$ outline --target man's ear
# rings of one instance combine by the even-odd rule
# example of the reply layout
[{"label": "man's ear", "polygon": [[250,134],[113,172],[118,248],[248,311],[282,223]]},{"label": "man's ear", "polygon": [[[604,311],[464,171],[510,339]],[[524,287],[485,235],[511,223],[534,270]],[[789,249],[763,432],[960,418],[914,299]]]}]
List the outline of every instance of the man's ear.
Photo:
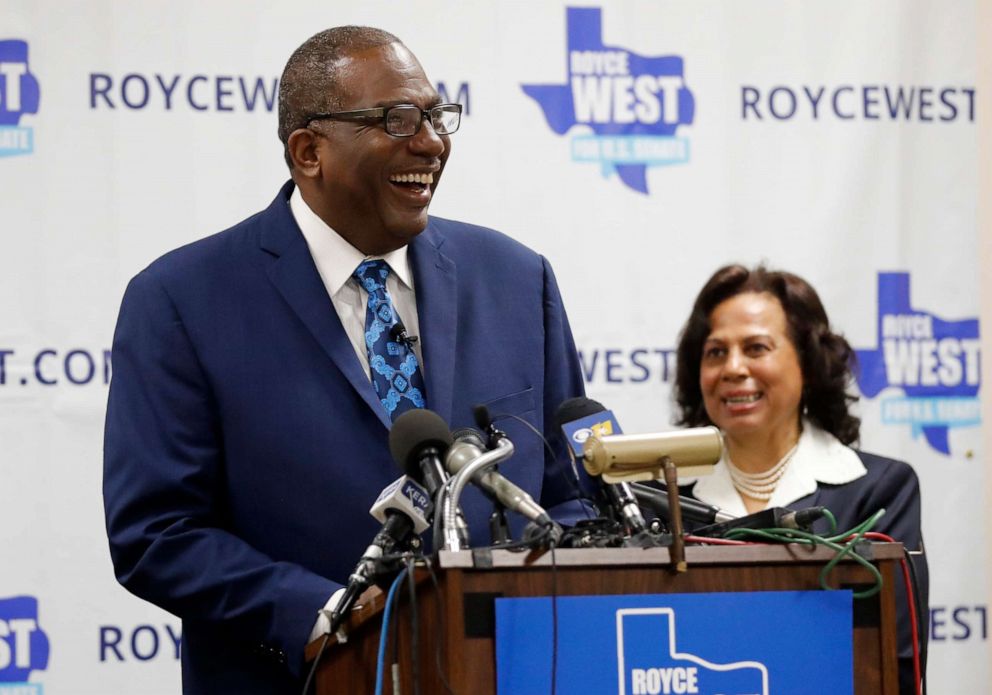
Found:
[{"label": "man's ear", "polygon": [[318,136],[312,130],[301,128],[292,132],[287,141],[287,149],[295,171],[306,177],[315,178],[320,175],[320,158],[317,150]]}]

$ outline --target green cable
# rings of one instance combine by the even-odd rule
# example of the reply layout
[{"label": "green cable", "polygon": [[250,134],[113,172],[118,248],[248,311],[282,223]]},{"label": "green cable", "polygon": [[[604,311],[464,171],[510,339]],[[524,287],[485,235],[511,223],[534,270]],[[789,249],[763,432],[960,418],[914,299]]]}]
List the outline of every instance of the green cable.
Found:
[{"label": "green cable", "polygon": [[883,579],[878,569],[871,563],[857,553],[852,553],[857,543],[862,539],[868,528],[864,528],[849,542],[843,546],[836,546],[843,548],[821,569],[820,578],[821,586],[827,589],[834,589],[828,585],[827,576],[832,569],[846,556],[850,556],[867,569],[875,577],[875,585],[863,591],[853,593],[854,598],[867,598],[875,595],[882,589]]},{"label": "green cable", "polygon": [[[885,512],[882,508],[866,520],[845,533],[836,534],[836,518],[827,510],[823,510],[831,524],[831,530],[835,535],[827,537],[799,530],[781,528],[755,529],[737,528],[729,531],[723,536],[728,539],[758,539],[772,543],[794,543],[813,546],[822,545],[833,550],[836,554],[821,570],[819,578],[820,586],[825,590],[836,590],[826,581],[831,570],[843,559],[848,556],[864,567],[873,575],[875,582],[873,586],[863,591],[852,592],[855,599],[868,598],[878,593],[882,589],[883,579],[880,572],[872,563],[853,551],[857,544]],[[837,542],[851,535],[855,536],[849,542],[842,544]]]},{"label": "green cable", "polygon": [[830,510],[824,507],[822,510],[823,514],[828,520],[830,524],[830,532],[835,535],[837,531],[837,525],[836,518]]},{"label": "green cable", "polygon": [[848,531],[827,538],[827,540],[836,542],[850,535],[862,535],[871,529],[885,513],[885,508],[879,510],[866,520]]}]

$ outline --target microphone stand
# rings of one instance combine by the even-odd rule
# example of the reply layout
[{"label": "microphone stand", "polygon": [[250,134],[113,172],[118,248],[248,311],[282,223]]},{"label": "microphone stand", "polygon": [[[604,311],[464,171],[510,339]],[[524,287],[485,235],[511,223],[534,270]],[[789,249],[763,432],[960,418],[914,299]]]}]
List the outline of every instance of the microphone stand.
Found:
[{"label": "microphone stand", "polygon": [[491,545],[495,546],[507,544],[511,539],[506,514],[506,509],[504,505],[498,501],[493,502],[494,507],[489,522]]},{"label": "microphone stand", "polygon": [[664,475],[669,503],[672,544],[670,548],[670,553],[672,568],[677,572],[687,572],[687,566],[685,558],[685,548],[683,524],[677,480],[677,467],[670,457],[666,456],[663,458],[664,470]]}]

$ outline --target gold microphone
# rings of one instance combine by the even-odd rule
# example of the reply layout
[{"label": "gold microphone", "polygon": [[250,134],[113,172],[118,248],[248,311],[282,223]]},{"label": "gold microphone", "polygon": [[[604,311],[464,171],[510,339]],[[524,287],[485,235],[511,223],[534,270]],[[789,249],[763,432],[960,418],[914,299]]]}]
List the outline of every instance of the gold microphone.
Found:
[{"label": "gold microphone", "polygon": [[661,433],[601,436],[593,434],[583,444],[583,462],[588,474],[601,476],[607,483],[664,479],[663,470],[667,459],[675,463],[681,475],[696,476],[710,473],[715,463],[720,460],[723,450],[723,439],[718,427],[708,426]]}]

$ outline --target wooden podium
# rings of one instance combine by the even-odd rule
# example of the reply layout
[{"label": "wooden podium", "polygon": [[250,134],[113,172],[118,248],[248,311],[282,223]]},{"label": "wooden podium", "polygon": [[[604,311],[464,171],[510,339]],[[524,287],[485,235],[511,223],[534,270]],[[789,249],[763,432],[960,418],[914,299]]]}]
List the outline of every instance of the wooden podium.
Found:
[{"label": "wooden podium", "polygon": [[[455,695],[486,695],[495,693],[494,598],[506,597],[818,590],[820,569],[834,556],[829,549],[792,545],[751,545],[743,546],[687,546],[688,572],[672,571],[668,548],[565,549],[554,552],[555,569],[549,552],[539,556],[505,551],[472,550],[440,553],[436,563],[437,589],[424,572],[418,575],[417,599],[419,684],[424,695],[447,693],[439,669]],[[894,593],[895,568],[902,555],[902,544],[877,543],[870,545],[871,560],[881,572],[884,583],[882,591],[873,597],[854,601],[853,615],[854,691],[859,695],[896,695],[898,686]],[[379,635],[385,596],[380,594],[355,609],[346,624],[347,642],[338,644],[333,637],[322,658],[316,675],[317,695],[352,695],[374,691]],[[402,693],[413,693],[409,602],[404,598],[400,605],[398,631]],[[865,587],[874,581],[867,569],[852,561],[843,561],[829,574],[832,586]],[[308,645],[306,659],[313,660],[320,641]],[[383,693],[393,693],[387,667]],[[575,639],[571,635],[560,635],[559,640]]]}]

